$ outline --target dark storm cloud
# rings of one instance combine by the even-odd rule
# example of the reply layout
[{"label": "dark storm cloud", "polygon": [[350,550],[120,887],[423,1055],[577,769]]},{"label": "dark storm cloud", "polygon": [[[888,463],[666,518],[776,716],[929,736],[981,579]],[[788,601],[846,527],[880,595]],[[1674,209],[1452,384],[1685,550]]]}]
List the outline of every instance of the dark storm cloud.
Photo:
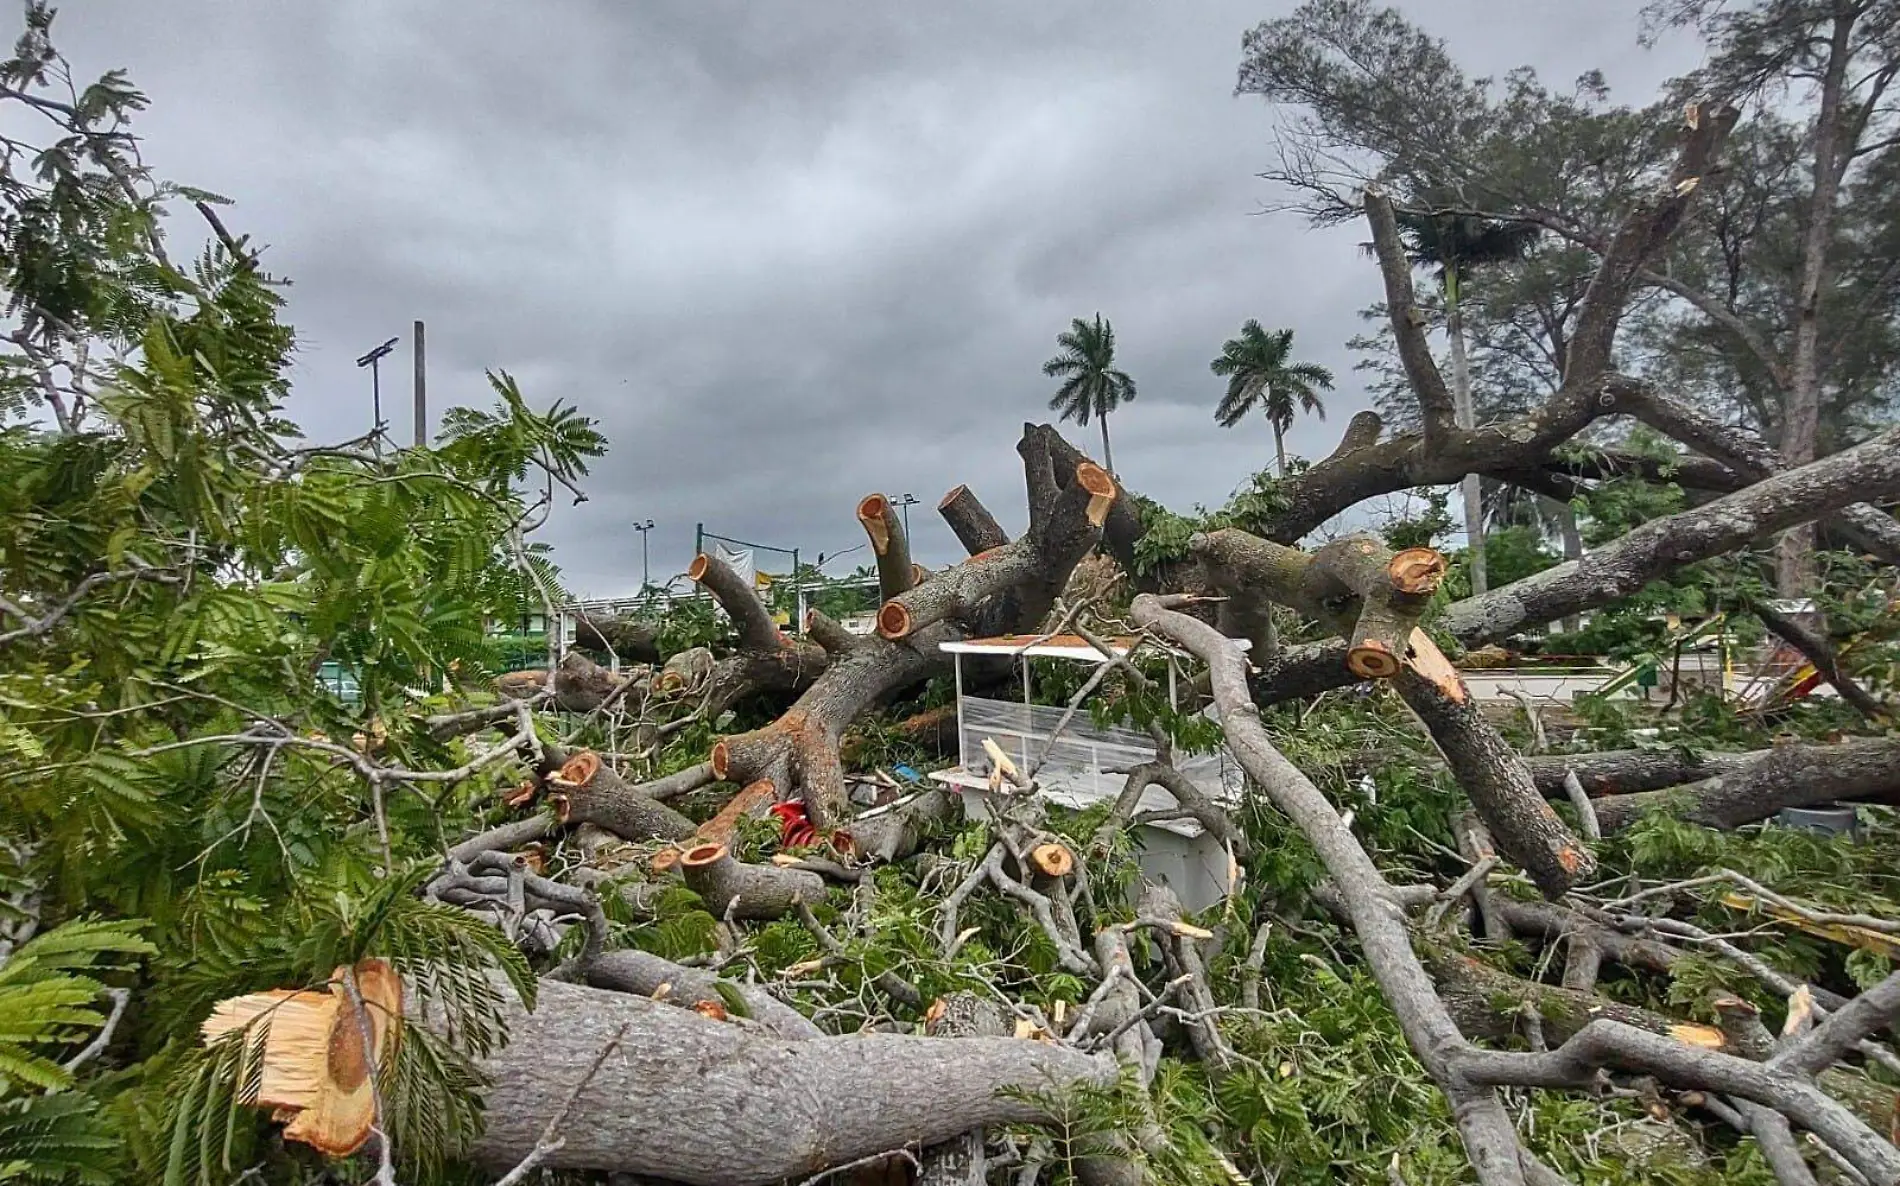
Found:
[{"label": "dark storm cloud", "polygon": [[[943,562],[955,546],[928,509],[947,487],[967,481],[1008,524],[1021,521],[1020,478],[1012,446],[1024,418],[1042,418],[1050,386],[1037,369],[1070,316],[1108,315],[1142,394],[1113,424],[1118,468],[1132,487],[1176,505],[1218,501],[1271,451],[1264,424],[1217,430],[1207,360],[1246,317],[1297,329],[1299,350],[1342,376],[1327,424],[1299,423],[1289,448],[1319,457],[1363,399],[1343,345],[1378,288],[1352,227],[1316,234],[1289,216],[1259,217],[1272,113],[1231,93],[1241,31],[1287,8],[1281,3],[955,5],[498,3],[452,0],[210,5],[158,0],[85,0],[60,17],[61,40],[82,70],[124,65],[155,100],[143,127],[161,172],[237,199],[228,220],[270,246],[269,266],[295,278],[290,311],[302,339],[293,412],[317,436],[360,430],[368,422],[368,386],[352,359],[421,316],[429,323],[431,403],[485,403],[484,368],[507,368],[537,403],[561,398],[597,417],[615,445],[589,484],[592,502],[557,514],[546,533],[578,590],[626,592],[638,582],[634,517],[653,516],[656,572],[684,567],[695,521],[743,538],[830,552],[860,541],[850,507],[867,490],[915,494],[920,551]],[[1522,0],[1505,23],[1492,3],[1418,4],[1416,14],[1482,73],[1529,62],[1556,80],[1601,65],[1634,96],[1687,62],[1634,51],[1635,5]],[[398,436],[409,432],[406,343],[386,374],[385,403]],[[1098,451],[1094,426],[1073,436]]]}]

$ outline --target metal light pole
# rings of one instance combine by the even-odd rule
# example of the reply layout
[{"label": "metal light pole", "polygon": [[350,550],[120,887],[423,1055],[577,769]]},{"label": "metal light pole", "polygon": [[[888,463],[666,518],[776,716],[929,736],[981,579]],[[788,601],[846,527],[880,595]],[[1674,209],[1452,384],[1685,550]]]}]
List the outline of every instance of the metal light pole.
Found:
[{"label": "metal light pole", "polygon": [[916,504],[920,501],[909,493],[905,493],[896,503],[901,512],[903,525],[907,539],[909,538],[908,519],[908,507]]},{"label": "metal light pole", "polygon": [[650,587],[650,576],[648,542],[648,534],[654,527],[656,523],[650,518],[642,522],[636,521],[633,526],[640,535],[642,546],[642,594]]},{"label": "metal light pole", "polygon": [[374,438],[379,446],[383,428],[383,422],[380,410],[380,394],[379,365],[380,360],[392,352],[399,339],[393,337],[355,361],[358,368],[369,367],[372,372],[373,409],[374,417]]}]

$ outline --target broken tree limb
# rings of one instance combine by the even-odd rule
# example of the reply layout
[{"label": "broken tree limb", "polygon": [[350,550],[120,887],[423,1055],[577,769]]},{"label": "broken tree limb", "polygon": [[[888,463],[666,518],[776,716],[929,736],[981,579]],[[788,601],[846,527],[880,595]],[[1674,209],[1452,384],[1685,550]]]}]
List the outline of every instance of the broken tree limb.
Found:
[{"label": "broken tree limb", "polygon": [[[1118,492],[1111,477],[1090,462],[1083,462],[1077,469],[1074,482],[1065,489],[1050,493],[1047,513],[1032,516],[1029,533],[1014,542],[967,559],[899,597],[885,602],[878,614],[877,630],[885,639],[903,640],[927,625],[950,620],[971,621],[979,603],[1003,589],[1035,590],[1036,596],[1024,598],[1041,609],[1020,611],[1027,617],[1040,618],[1061,588],[1049,578],[1059,569],[1064,579],[1097,538]],[[1026,457],[1026,469],[1035,472],[1039,458]]]},{"label": "broken tree limb", "polygon": [[[1778,453],[1744,430],[1727,426],[1691,406],[1643,388],[1627,405],[1635,417],[1679,442],[1718,461],[1746,481],[1759,481],[1783,469]],[[1900,525],[1891,514],[1865,502],[1844,507],[1828,526],[1844,535],[1858,547],[1889,564],[1900,564]]]},{"label": "broken tree limb", "polygon": [[959,485],[946,494],[938,506],[938,511],[969,555],[975,555],[1001,547],[1009,542],[1009,537],[982,503],[966,485]]},{"label": "broken tree limb", "polygon": [[1405,658],[1411,633],[1446,572],[1444,557],[1430,548],[1405,549],[1396,554],[1372,536],[1358,535],[1332,541],[1309,555],[1231,528],[1192,536],[1188,548],[1205,565],[1215,586],[1225,592],[1241,591],[1285,604],[1347,638],[1346,668],[1361,678],[1391,678]]},{"label": "broken tree limb", "polygon": [[1735,771],[1684,785],[1593,799],[1600,826],[1607,833],[1621,831],[1636,822],[1644,812],[1655,809],[1676,809],[1682,819],[1712,827],[1730,829],[1775,816],[1782,808],[1851,801],[1900,802],[1900,736],[1850,740],[1832,745],[1790,744],[1748,754],[1708,754],[1694,764],[1697,769],[1714,761]]},{"label": "broken tree limb", "polygon": [[1464,643],[1488,642],[1636,592],[1648,582],[1683,565],[1746,546],[1760,537],[1807,522],[1857,500],[1890,498],[1900,494],[1900,428],[1896,426],[1854,447],[1793,470],[1783,471],[1740,491],[1695,508],[1648,522],[1608,545],[1489,593],[1450,605],[1440,623]]},{"label": "broken tree limb", "polygon": [[1884,721],[1888,715],[1885,706],[1857,682],[1844,673],[1835,649],[1828,639],[1809,630],[1803,625],[1780,611],[1765,599],[1757,598],[1749,602],[1749,609],[1766,628],[1805,656],[1821,676],[1836,689],[1840,696],[1867,720],[1876,723]]},{"label": "broken tree limb", "polygon": [[[1698,103],[1694,125],[1687,130],[1667,180],[1646,190],[1601,251],[1598,269],[1585,292],[1568,345],[1563,382],[1543,404],[1525,415],[1495,420],[1471,429],[1457,429],[1444,419],[1444,382],[1422,347],[1424,316],[1416,304],[1408,271],[1381,255],[1387,310],[1411,385],[1426,417],[1426,431],[1383,440],[1355,423],[1333,454],[1278,486],[1284,506],[1259,527],[1263,535],[1281,542],[1296,541],[1332,517],[1369,498],[1416,486],[1455,484],[1467,473],[1498,474],[1535,468],[1593,420],[1625,410],[1625,398],[1638,384],[1609,370],[1616,329],[1646,265],[1680,223],[1706,175],[1715,168],[1736,116],[1734,108]],[[1375,221],[1391,211],[1373,194],[1364,207],[1376,244],[1387,231]]]},{"label": "broken tree limb", "polygon": [[[1742,772],[1773,751],[1765,750],[1726,752],[1677,747],[1668,749],[1605,750],[1586,753],[1530,756],[1523,759],[1541,794],[1550,799],[1566,798],[1565,775],[1572,771],[1592,797],[1619,795],[1657,789]],[[1818,746],[1796,746],[1791,748],[1823,749]]]},{"label": "broken tree limb", "polygon": [[573,753],[557,771],[546,779],[557,814],[563,823],[593,823],[632,841],[656,837],[678,840],[691,835],[695,827],[693,821],[645,794],[638,787],[625,781],[593,751],[584,750]]},{"label": "broken tree limb", "polygon": [[1472,956],[1450,951],[1434,951],[1427,955],[1427,964],[1452,1016],[1465,1034],[1505,1043],[1516,1033],[1522,1004],[1535,1005],[1548,1039],[1561,1044],[1597,1018],[1606,1018],[1703,1049],[1723,1049],[1727,1040],[1720,1029],[1686,1022],[1600,996],[1594,992],[1539,983],[1514,976]]},{"label": "broken tree limb", "polygon": [[669,847],[655,854],[649,863],[649,869],[655,873],[663,873],[676,866],[683,850],[709,844],[730,845],[741,819],[763,817],[777,800],[777,786],[769,779],[760,779],[744,787],[711,818],[698,826],[680,847]]},{"label": "broken tree limb", "polygon": [[933,787],[870,814],[860,815],[851,822],[850,829],[854,851],[859,857],[886,862],[899,860],[917,851],[927,833],[933,828],[962,817],[962,805],[958,795],[946,789]]},{"label": "broken tree limb", "polygon": [[243,1031],[247,1045],[257,1042],[250,1034],[255,1025],[263,1035],[259,1071],[252,1103],[288,1120],[284,1137],[308,1144],[330,1156],[346,1156],[359,1150],[376,1130],[379,1110],[375,1084],[376,1070],[390,1050],[402,1022],[404,993],[401,979],[384,960],[365,960],[354,967],[340,966],[322,990],[272,990],[220,1001],[200,1028],[206,1043]]},{"label": "broken tree limb", "polygon": [[1524,869],[1547,897],[1557,898],[1595,869],[1595,859],[1560,820],[1540,793],[1516,753],[1484,716],[1462,681],[1422,631],[1411,642],[1418,659],[1408,661],[1393,682],[1395,689],[1424,724],[1502,854]]},{"label": "broken tree limb", "polygon": [[724,979],[702,969],[685,967],[646,951],[623,949],[601,954],[583,971],[587,985],[630,994],[692,1009],[696,1006],[724,1005],[730,993],[745,1003],[747,1015],[777,1037],[793,1040],[821,1037],[824,1033],[801,1013],[758,986]]},{"label": "broken tree limb", "polygon": [[576,646],[614,655],[624,664],[658,664],[664,659],[658,644],[659,630],[653,624],[624,618],[598,619],[582,614],[576,617]]},{"label": "broken tree limb", "polygon": [[1594,1081],[1601,1067],[1612,1066],[1652,1074],[1669,1083],[1738,1096],[1774,1109],[1828,1143],[1872,1182],[1888,1185],[1900,1181],[1900,1153],[1843,1105],[1796,1076],[1775,1071],[1763,1064],[1697,1047],[1610,1020],[1594,1020],[1558,1048],[1547,1053],[1506,1053],[1468,1049],[1455,1056],[1455,1066],[1474,1082],[1498,1085],[1560,1087],[1583,1087]]},{"label": "broken tree limb", "polygon": [[1486,1186],[1521,1186],[1524,1180],[1514,1126],[1495,1092],[1473,1086],[1453,1069],[1450,1056],[1468,1046],[1411,946],[1410,935],[1382,874],[1324,795],[1273,746],[1248,695],[1245,662],[1239,650],[1213,628],[1171,608],[1166,600],[1145,594],[1133,600],[1132,620],[1196,654],[1208,666],[1229,749],[1270,800],[1297,825],[1331,874],[1370,967],[1414,1052],[1446,1093],[1477,1177]]},{"label": "broken tree limb", "polygon": [[1398,354],[1421,414],[1424,447],[1429,450],[1444,448],[1446,438],[1457,429],[1453,396],[1431,352],[1426,333],[1427,319],[1418,307],[1412,282],[1413,263],[1407,257],[1391,200],[1377,186],[1368,186],[1363,193],[1363,212],[1371,232],[1373,250],[1381,272]]},{"label": "broken tree limb", "polygon": [[804,634],[831,656],[841,655],[859,645],[860,640],[828,615],[815,608],[808,611],[804,622]]},{"label": "broken tree limb", "polygon": [[722,560],[705,553],[695,556],[686,573],[688,577],[711,593],[737,630],[742,647],[768,653],[777,649],[786,641],[755,590]]},{"label": "broken tree limb", "polygon": [[680,856],[678,866],[688,887],[700,896],[716,919],[733,918],[744,920],[772,920],[790,913],[798,902],[816,902],[824,900],[827,885],[817,873],[772,865],[757,865],[738,862],[724,844],[708,843],[690,848]]},{"label": "broken tree limb", "polygon": [[879,492],[864,497],[857,506],[856,516],[866,532],[875,558],[879,581],[880,600],[887,601],[904,593],[917,583],[911,559],[910,547],[901,518],[888,498]]}]

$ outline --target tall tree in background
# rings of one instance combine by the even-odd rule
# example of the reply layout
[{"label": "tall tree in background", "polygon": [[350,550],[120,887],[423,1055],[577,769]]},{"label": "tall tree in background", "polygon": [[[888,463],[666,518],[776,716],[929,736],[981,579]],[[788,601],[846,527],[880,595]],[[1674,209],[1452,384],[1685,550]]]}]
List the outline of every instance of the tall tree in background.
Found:
[{"label": "tall tree in background", "polygon": [[1333,389],[1332,371],[1318,364],[1290,361],[1294,330],[1265,331],[1257,320],[1248,319],[1237,336],[1224,342],[1221,355],[1209,363],[1212,373],[1229,379],[1228,387],[1214,414],[1220,426],[1231,428],[1257,408],[1265,414],[1273,431],[1278,475],[1286,475],[1285,434],[1300,409],[1324,419],[1324,407],[1318,391]]},{"label": "tall tree in background", "polygon": [[[1900,310],[1900,216],[1890,186],[1900,162],[1900,110],[1889,94],[1900,65],[1900,4],[1889,0],[1765,0],[1740,6],[1707,0],[1662,0],[1647,11],[1657,26],[1694,26],[1714,53],[1709,64],[1677,85],[1678,94],[1703,93],[1750,106],[1750,128],[1738,147],[1745,155],[1721,201],[1704,206],[1655,282],[1690,306],[1676,321],[1700,318],[1718,331],[1721,373],[1738,388],[1768,389],[1760,428],[1776,442],[1784,466],[1801,465],[1852,435],[1854,406],[1891,404],[1893,370],[1900,346],[1893,338],[1894,314]],[[1777,555],[1777,583],[1784,597],[1812,592],[1812,526],[1784,534]],[[1884,330],[1870,358],[1866,336],[1870,327]]]},{"label": "tall tree in background", "polygon": [[[1436,268],[1443,295],[1451,354],[1454,403],[1459,426],[1469,428],[1476,426],[1460,294],[1462,282],[1480,268],[1519,259],[1539,234],[1533,225],[1480,218],[1467,213],[1433,208],[1414,211],[1397,211],[1395,216],[1409,256],[1415,265]],[[1479,474],[1465,474],[1461,484],[1472,591],[1480,594],[1489,590],[1484,555],[1484,513]]]},{"label": "tall tree in background", "polygon": [[1074,318],[1070,329],[1056,336],[1061,352],[1043,364],[1044,375],[1065,380],[1047,406],[1062,418],[1086,427],[1092,416],[1099,421],[1102,437],[1104,467],[1114,473],[1108,426],[1108,415],[1123,403],[1132,402],[1138,393],[1133,378],[1114,366],[1115,343],[1112,325],[1097,313],[1092,321]]},{"label": "tall tree in background", "polygon": [[[1758,433],[1788,465],[1860,440],[1892,410],[1900,352],[1900,205],[1891,198],[1900,169],[1900,123],[1889,89],[1900,57],[1900,5],[1891,0],[1762,0],[1740,6],[1693,0],[1654,5],[1654,26],[1693,26],[1709,41],[1710,65],[1672,85],[1647,109],[1611,105],[1600,75],[1585,75],[1571,91],[1547,89],[1528,68],[1494,81],[1466,76],[1442,42],[1369,0],[1311,0],[1290,17],[1263,23],[1247,34],[1237,88],[1280,105],[1278,166],[1267,173],[1291,195],[1285,204],[1327,224],[1355,217],[1368,178],[1397,193],[1453,194],[1463,211],[1530,222],[1600,258],[1613,248],[1615,228],[1672,151],[1657,134],[1698,95],[1748,107],[1726,169],[1682,182],[1703,191],[1662,253],[1636,266],[1634,277],[1650,299],[1634,303],[1601,347],[1615,350],[1620,369],[1686,395],[1718,423],[1722,442],[1696,431],[1691,446],[1726,464]],[[1790,595],[1803,589],[1812,528],[1784,537],[1776,580]]]}]

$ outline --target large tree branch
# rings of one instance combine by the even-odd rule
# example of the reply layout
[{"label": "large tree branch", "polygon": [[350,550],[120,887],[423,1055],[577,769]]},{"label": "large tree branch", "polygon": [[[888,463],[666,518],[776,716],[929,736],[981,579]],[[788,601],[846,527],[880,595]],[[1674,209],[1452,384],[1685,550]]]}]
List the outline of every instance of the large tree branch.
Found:
[{"label": "large tree branch", "polygon": [[1756,1062],[1687,1044],[1612,1020],[1594,1020],[1556,1050],[1545,1053],[1504,1053],[1467,1049],[1454,1059],[1455,1068],[1475,1082],[1504,1086],[1585,1087],[1594,1082],[1601,1067],[1612,1066],[1652,1074],[1675,1085],[1695,1087],[1744,1098],[1776,1110],[1823,1139],[1871,1181],[1886,1186],[1900,1180],[1900,1153],[1845,1107],[1805,1080]]},{"label": "large tree branch", "polygon": [[1900,428],[1895,428],[1841,453],[1768,478],[1744,490],[1699,507],[1644,524],[1610,545],[1482,596],[1455,603],[1447,609],[1441,624],[1467,643],[1499,640],[1524,627],[1549,622],[1633,593],[1652,580],[1680,566],[1744,546],[1763,535],[1805,522],[1855,501],[1900,495]]},{"label": "large tree branch", "polygon": [[1421,631],[1413,649],[1423,653],[1407,662],[1394,681],[1395,688],[1424,724],[1503,855],[1519,865],[1548,897],[1557,898],[1595,869],[1596,860],[1561,821],[1541,794],[1521,760],[1487,719],[1456,672]]},{"label": "large tree branch", "polygon": [[1421,412],[1425,445],[1428,449],[1440,446],[1457,428],[1453,396],[1435,362],[1425,333],[1426,319],[1417,304],[1411,278],[1411,261],[1407,258],[1390,198],[1373,186],[1364,193],[1364,209],[1386,294],[1386,305],[1400,360]]},{"label": "large tree branch", "polygon": [[1494,1093],[1475,1088],[1452,1067],[1451,1056],[1468,1047],[1412,948],[1404,918],[1376,866],[1324,795],[1272,745],[1248,692],[1245,662],[1239,650],[1212,627],[1169,607],[1167,600],[1141,594],[1131,607],[1134,621],[1196,654],[1207,666],[1229,749],[1268,798],[1296,824],[1327,867],[1365,952],[1366,959],[1414,1052],[1446,1092],[1480,1183],[1520,1186],[1524,1179],[1512,1122]]},{"label": "large tree branch", "polygon": [[1784,808],[1847,801],[1900,802],[1900,737],[1849,740],[1835,745],[1790,744],[1752,755],[1708,755],[1720,759],[1751,758],[1736,771],[1691,783],[1595,799],[1594,808],[1605,833],[1629,828],[1647,810],[1678,807],[1682,819],[1712,827],[1730,829],[1771,817]]},{"label": "large tree branch", "polygon": [[1588,381],[1610,366],[1617,327],[1646,266],[1680,225],[1695,192],[1717,167],[1718,158],[1738,118],[1740,110],[1727,105],[1698,100],[1684,111],[1688,132],[1668,177],[1627,217],[1606,246],[1597,269],[1581,301],[1566,360],[1565,386],[1576,380]]},{"label": "large tree branch", "polygon": [[703,553],[695,557],[685,575],[709,591],[738,630],[741,648],[769,653],[788,644],[755,589],[751,587],[725,562],[709,554]]},{"label": "large tree branch", "polygon": [[[1778,454],[1745,430],[1724,425],[1695,408],[1664,397],[1645,387],[1632,390],[1624,408],[1638,419],[1692,449],[1698,450],[1749,481],[1760,481],[1784,470]],[[1859,547],[1889,564],[1900,564],[1900,525],[1887,513],[1863,502],[1843,508],[1834,526]]]}]

